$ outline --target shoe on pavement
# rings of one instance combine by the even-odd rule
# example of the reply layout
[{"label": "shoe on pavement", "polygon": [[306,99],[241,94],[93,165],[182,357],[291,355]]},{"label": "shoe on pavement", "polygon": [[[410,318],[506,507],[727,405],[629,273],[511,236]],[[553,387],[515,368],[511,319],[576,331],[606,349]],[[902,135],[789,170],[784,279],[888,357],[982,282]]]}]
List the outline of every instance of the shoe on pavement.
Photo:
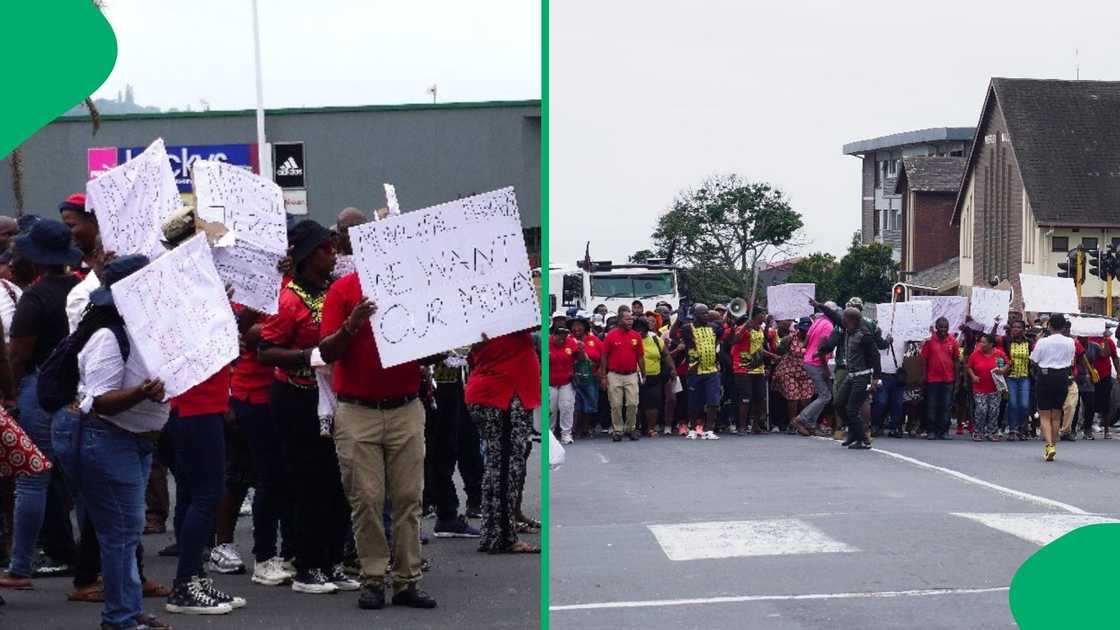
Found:
[{"label": "shoe on pavement", "polygon": [[697,437],[696,431],[690,429],[687,433],[686,438],[690,440],[694,440],[698,438]]},{"label": "shoe on pavement", "polygon": [[729,433],[734,434],[738,434],[739,432],[738,428],[736,423],[731,423],[729,429]]},{"label": "shoe on pavement", "polygon": [[149,598],[165,598],[171,595],[171,589],[163,584],[147,579],[142,582],[142,597]]},{"label": "shoe on pavement", "polygon": [[666,436],[671,436],[672,434],[672,428],[669,424],[664,427],[663,434]]},{"label": "shoe on pavement", "polygon": [[842,447],[848,447],[855,443],[857,441],[853,438],[851,437],[847,437],[841,444]]},{"label": "shoe on pavement", "polygon": [[718,435],[712,431],[708,431],[703,433],[701,439],[708,440],[718,440],[720,439]]},{"label": "shoe on pavement", "polygon": [[169,545],[158,551],[157,555],[161,557],[178,557],[178,549],[177,544],[173,542]]},{"label": "shoe on pavement", "polygon": [[1055,460],[1056,454],[1056,446],[1053,444],[1047,443],[1044,448],[1044,461],[1051,462]]},{"label": "shoe on pavement", "polygon": [[620,442],[622,441],[622,437],[621,433],[615,432],[616,433],[612,433],[612,441],[615,442]]},{"label": "shoe on pavement", "polygon": [[282,559],[275,557],[265,561],[256,563],[254,569],[251,582],[267,586],[280,586],[290,581],[294,576],[294,574],[285,570],[282,565]]},{"label": "shoe on pavement", "polygon": [[850,444],[847,448],[850,450],[868,450],[872,448],[872,445],[868,442],[862,441],[857,441]]},{"label": "shoe on pavement", "polygon": [[561,439],[561,445],[568,445],[573,443],[573,436],[569,433],[563,433]]},{"label": "shoe on pavement", "polygon": [[339,591],[356,591],[361,588],[361,584],[357,581],[353,579],[346,574],[342,565],[338,564],[332,570],[331,574],[326,577],[337,587]]},{"label": "shoe on pavement", "polygon": [[221,574],[244,574],[246,571],[245,566],[237,550],[233,544],[226,543],[217,546],[212,549],[209,557],[208,569]]},{"label": "shoe on pavement", "polygon": [[0,575],[0,588],[4,588],[20,590],[29,590],[33,588],[32,582],[31,578],[27,577],[14,576],[6,571],[4,574]]},{"label": "shoe on pavement", "polygon": [[681,436],[686,436],[689,431],[689,430],[685,424],[682,424],[678,425],[678,435]]},{"label": "shoe on pavement", "polygon": [[297,574],[293,579],[291,589],[296,592],[311,594],[332,594],[338,592],[338,587],[319,569],[313,570]]},{"label": "shoe on pavement", "polygon": [[218,601],[229,605],[234,609],[238,609],[244,607],[247,602],[243,597],[231,596],[216,588],[211,578],[202,578],[201,581],[203,587],[209,595]]},{"label": "shoe on pavement", "polygon": [[466,512],[467,518],[474,519],[478,519],[482,518],[482,511],[480,506],[476,506],[468,505]]},{"label": "shoe on pavement", "polygon": [[640,439],[641,435],[639,431],[635,430],[630,433],[629,436],[630,441],[637,441]]},{"label": "shoe on pavement", "polygon": [[481,536],[480,531],[469,524],[464,517],[460,515],[448,521],[437,521],[434,530],[434,534],[436,538],[478,538]]},{"label": "shoe on pavement", "polygon": [[136,626],[134,630],[172,630],[172,626],[154,616],[149,614],[141,613],[135,619]]},{"label": "shoe on pavement", "polygon": [[404,589],[394,594],[392,598],[392,602],[394,606],[402,606],[416,608],[429,609],[437,607],[436,600],[422,590],[414,583],[409,585]]},{"label": "shoe on pavement", "polygon": [[166,525],[160,521],[150,520],[146,522],[143,532],[144,535],[162,534],[166,532]]},{"label": "shoe on pavement", "polygon": [[385,603],[385,595],[384,588],[380,586],[367,585],[361,587],[361,591],[358,602],[359,608],[367,610],[378,610],[383,608]]},{"label": "shoe on pavement", "polygon": [[207,591],[200,576],[193,576],[187,579],[177,580],[172,593],[169,597],[165,606],[167,612],[175,614],[194,614],[209,615],[228,614],[234,609],[231,604],[219,601]]}]

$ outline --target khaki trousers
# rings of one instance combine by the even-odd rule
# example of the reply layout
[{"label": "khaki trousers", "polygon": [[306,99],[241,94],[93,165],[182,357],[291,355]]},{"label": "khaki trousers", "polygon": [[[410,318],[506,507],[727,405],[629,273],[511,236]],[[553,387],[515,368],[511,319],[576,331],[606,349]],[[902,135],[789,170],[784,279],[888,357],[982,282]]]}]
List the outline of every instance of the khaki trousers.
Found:
[{"label": "khaki trousers", "polygon": [[395,593],[422,578],[419,536],[424,476],[425,443],[424,438],[425,416],[422,402],[415,400],[397,409],[379,410],[339,401],[334,424],[334,437],[343,485],[351,507],[353,528],[363,584],[380,586],[391,558],[382,519],[385,501],[390,501],[393,542],[393,589]]},{"label": "khaki trousers", "polygon": [[1060,428],[1060,432],[1063,434],[1069,433],[1076,413],[1079,395],[1079,391],[1076,383],[1071,382],[1068,387],[1067,391],[1067,395],[1064,401],[1062,420]]},{"label": "khaki trousers", "polygon": [[610,407],[613,433],[630,433],[636,430],[636,423],[639,394],[639,378],[637,373],[627,374],[608,372],[607,379],[608,383],[608,398]]}]

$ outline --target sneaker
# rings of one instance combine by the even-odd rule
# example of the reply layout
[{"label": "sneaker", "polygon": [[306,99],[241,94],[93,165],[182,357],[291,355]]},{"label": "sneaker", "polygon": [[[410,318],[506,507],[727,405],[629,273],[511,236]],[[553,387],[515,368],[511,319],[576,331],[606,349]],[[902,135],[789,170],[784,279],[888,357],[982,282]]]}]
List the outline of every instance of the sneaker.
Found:
[{"label": "sneaker", "polygon": [[319,569],[315,569],[310,571],[302,573],[297,573],[292,582],[292,590],[296,592],[312,594],[332,594],[338,592],[339,588]]},{"label": "sneaker", "polygon": [[293,579],[298,572],[294,565],[294,557],[290,559],[280,559],[280,567],[286,572],[292,575]]},{"label": "sneaker", "polygon": [[686,436],[689,432],[689,430],[685,424],[682,424],[678,425],[678,435],[681,436]]},{"label": "sneaker", "polygon": [[244,598],[228,595],[215,587],[211,578],[202,578],[200,581],[203,587],[209,595],[218,601],[229,605],[234,609],[243,608],[247,603]]},{"label": "sneaker", "polygon": [[871,443],[864,441],[858,441],[854,442],[847,447],[850,450],[868,450],[872,448]]},{"label": "sneaker", "polygon": [[223,574],[244,574],[246,571],[245,567],[237,550],[233,544],[226,543],[217,546],[212,549],[209,557],[208,570]]},{"label": "sneaker", "polygon": [[326,577],[336,586],[339,591],[356,591],[361,588],[361,584],[347,575],[343,567],[340,563],[333,568],[331,574]]},{"label": "sneaker", "polygon": [[252,516],[252,507],[255,494],[254,489],[250,488],[239,510],[239,517]]},{"label": "sneaker", "polygon": [[738,434],[739,432],[737,424],[733,423],[731,423],[729,429],[729,433],[734,434]]},{"label": "sneaker", "polygon": [[150,614],[141,613],[133,620],[136,623],[135,630],[172,630],[172,626]]},{"label": "sneaker", "polygon": [[282,567],[282,561],[278,556],[263,562],[256,562],[251,580],[254,583],[270,586],[279,586],[291,581],[295,574],[287,571]]},{"label": "sneaker", "polygon": [[1054,461],[1056,454],[1056,446],[1050,443],[1047,443],[1044,448],[1044,455],[1043,457],[1044,461],[1049,462]]},{"label": "sneaker", "polygon": [[359,608],[369,610],[378,610],[383,608],[385,603],[385,595],[384,588],[380,586],[366,585],[362,587],[358,602]]},{"label": "sneaker", "polygon": [[632,441],[637,441],[640,439],[641,435],[639,431],[635,430],[636,431],[632,431],[629,435],[629,439]]},{"label": "sneaker", "polygon": [[480,531],[469,524],[463,516],[457,516],[449,521],[437,521],[434,530],[434,534],[436,538],[480,538]]},{"label": "sneaker", "polygon": [[432,519],[436,518],[436,510],[434,505],[430,505],[425,508],[423,513],[422,518],[427,519]]},{"label": "sneaker", "polygon": [[667,424],[664,428],[663,433],[666,436],[671,436],[672,434],[672,427],[668,425]]},{"label": "sneaker", "polygon": [[172,593],[169,597],[165,606],[167,612],[175,614],[193,614],[214,615],[230,613],[233,609],[231,604],[219,601],[204,588],[201,576],[194,576],[190,578],[177,581]]},{"label": "sneaker", "polygon": [[177,544],[173,542],[169,545],[158,551],[157,555],[161,557],[178,557],[178,549]]},{"label": "sneaker", "polygon": [[615,442],[621,442],[622,440],[622,435],[623,434],[615,432],[617,433],[612,433],[612,441]]},{"label": "sneaker", "polygon": [[63,577],[72,575],[73,571],[71,566],[67,563],[55,561],[44,554],[39,559],[32,572],[32,577],[46,578],[55,577]]},{"label": "sneaker", "polygon": [[561,439],[561,445],[568,445],[573,443],[573,436],[569,433],[563,433]]},{"label": "sneaker", "polygon": [[708,431],[703,433],[701,439],[708,440],[716,440],[720,439],[719,436],[712,431]]},{"label": "sneaker", "polygon": [[480,506],[474,506],[468,505],[466,512],[467,518],[474,519],[482,519],[482,511]]},{"label": "sneaker", "polygon": [[394,606],[402,606],[415,608],[430,609],[436,607],[436,602],[432,597],[422,590],[415,583],[411,583],[403,590],[394,594],[392,598],[392,602]]},{"label": "sneaker", "polygon": [[694,440],[697,439],[697,435],[696,431],[690,429],[687,433],[686,438],[690,440]]}]

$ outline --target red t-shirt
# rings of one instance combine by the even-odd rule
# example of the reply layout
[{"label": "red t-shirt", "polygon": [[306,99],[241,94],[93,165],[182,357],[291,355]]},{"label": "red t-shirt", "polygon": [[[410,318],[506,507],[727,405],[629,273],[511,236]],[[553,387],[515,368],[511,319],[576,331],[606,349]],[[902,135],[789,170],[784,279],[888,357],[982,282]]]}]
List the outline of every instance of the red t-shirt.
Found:
[{"label": "red t-shirt", "polygon": [[566,336],[563,344],[558,343],[555,336],[550,335],[549,360],[550,369],[549,374],[549,384],[553,387],[560,387],[571,383],[575,359],[579,345],[570,335]]},{"label": "red t-shirt", "polygon": [[979,381],[972,384],[973,392],[983,394],[996,393],[996,386],[991,371],[999,367],[998,360],[1002,359],[1004,368],[1008,363],[1008,359],[1001,349],[995,348],[991,355],[986,355],[977,348],[969,357],[967,366],[979,377]]},{"label": "red t-shirt", "polygon": [[1093,367],[1098,373],[1101,379],[1110,378],[1112,375],[1112,357],[1116,356],[1117,348],[1111,337],[1102,338],[1100,337],[1091,337],[1088,341],[1099,345],[1102,349],[1093,363]]},{"label": "red t-shirt", "polygon": [[624,330],[620,327],[616,327],[609,332],[604,340],[604,352],[607,357],[607,368],[609,372],[632,373],[638,370],[639,362],[643,357],[643,349],[640,335],[634,330]]},{"label": "red t-shirt", "polygon": [[[282,289],[279,296],[278,312],[266,318],[263,323],[260,338],[262,342],[287,349],[304,349],[317,347],[320,339],[320,325],[315,315],[290,285]],[[276,380],[303,387],[313,386],[317,383],[311,368],[286,368],[276,367],[274,373]]]},{"label": "red t-shirt", "polygon": [[514,395],[518,397],[525,409],[537,409],[541,403],[540,360],[535,350],[532,334],[523,331],[497,337],[476,346],[467,357],[470,369],[466,386],[465,403],[483,405],[507,410]]},{"label": "red t-shirt", "polygon": [[[582,339],[576,339],[577,343],[582,342],[585,353],[588,359],[592,364],[592,370],[593,374],[597,374],[599,370],[599,365],[603,348],[602,342],[597,336],[590,332],[587,332]],[[568,338],[575,339],[573,335]]]},{"label": "red t-shirt", "polygon": [[954,372],[954,361],[959,354],[959,346],[955,338],[949,335],[943,340],[939,339],[936,335],[932,335],[923,345],[920,353],[927,363],[926,379],[928,383],[952,383],[955,377]]},{"label": "red t-shirt", "polygon": [[171,408],[180,418],[203,415],[223,414],[229,409],[230,389],[230,368],[228,364],[206,380],[169,401]]},{"label": "red t-shirt", "polygon": [[[231,397],[240,401],[250,404],[264,404],[268,402],[270,389],[273,378],[273,368],[259,362],[256,349],[242,348],[239,357],[232,367],[231,376]],[[234,311],[240,315],[246,308],[239,304],[233,304]],[[263,319],[253,325],[259,325]]]},{"label": "red t-shirt", "polygon": [[[377,345],[370,323],[366,321],[361,324],[345,352],[333,365],[333,387],[338,395],[366,401],[377,401],[418,395],[420,384],[420,370],[417,362],[409,362],[389,368],[382,367]],[[360,283],[357,273],[350,273],[333,283],[327,293],[323,308],[320,328],[321,338],[326,338],[339,330],[362,298]]]}]

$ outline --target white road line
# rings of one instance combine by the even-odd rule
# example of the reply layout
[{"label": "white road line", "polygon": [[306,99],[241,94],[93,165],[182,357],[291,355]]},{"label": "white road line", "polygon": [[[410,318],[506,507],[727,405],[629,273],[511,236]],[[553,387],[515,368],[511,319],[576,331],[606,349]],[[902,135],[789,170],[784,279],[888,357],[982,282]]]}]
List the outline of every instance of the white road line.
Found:
[{"label": "white road line", "polygon": [[856,599],[876,599],[994,593],[1008,591],[1010,587],[994,587],[988,588],[925,589],[898,591],[808,594],[796,595],[750,595],[666,600],[622,601],[550,606],[549,610],[553,612],[612,609],[706,605],[717,604],[755,602]]},{"label": "white road line", "polygon": [[596,454],[600,460],[602,464],[606,464],[610,462],[609,461],[608,459],[604,454],[600,452],[596,452]]},{"label": "white road line", "polygon": [[[952,469],[928,463],[918,459],[876,447],[870,451],[922,468],[942,473],[962,481],[992,490],[998,493],[1038,505],[1067,512],[1071,514],[1088,515],[1090,512],[1069,504],[995,484]],[[818,438],[832,442],[829,438]]]},{"label": "white road line", "polygon": [[648,525],[665,554],[672,561],[733,558],[738,557],[825,553],[849,553],[859,551],[854,547],[837,541],[807,522],[797,519],[773,519],[765,520],[728,521]]},{"label": "white road line", "polygon": [[1108,517],[1070,514],[1047,514],[1033,513],[1019,514],[997,513],[952,513],[953,516],[969,519],[1040,546],[1044,546],[1066,534],[1083,526],[1111,523],[1120,523],[1117,519]]}]

